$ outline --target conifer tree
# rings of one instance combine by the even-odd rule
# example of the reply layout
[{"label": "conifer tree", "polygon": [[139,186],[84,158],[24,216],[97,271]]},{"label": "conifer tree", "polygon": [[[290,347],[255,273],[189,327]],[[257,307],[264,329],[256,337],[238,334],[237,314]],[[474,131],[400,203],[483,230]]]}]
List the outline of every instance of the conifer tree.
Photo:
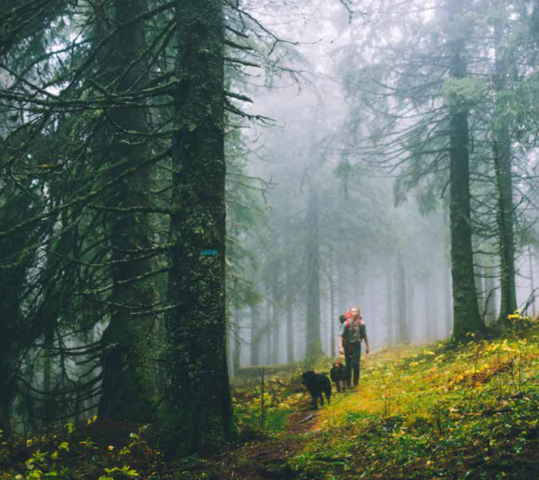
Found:
[{"label": "conifer tree", "polygon": [[224,78],[224,28],[223,5],[221,0],[176,0],[177,53],[176,72],[178,83],[174,97],[175,102],[173,148],[173,183],[171,229],[171,272],[169,280],[169,293],[172,309],[167,319],[168,353],[167,413],[163,429],[163,441],[171,451],[178,453],[208,452],[217,448],[232,432],[232,409],[226,352],[225,255],[225,237],[226,219],[225,198],[224,111],[225,101]]},{"label": "conifer tree", "polygon": [[[455,339],[464,339],[467,333],[483,331],[484,327],[479,314],[474,274],[474,260],[473,256],[470,195],[469,138],[468,111],[465,102],[454,93],[449,100],[449,150],[450,172],[450,212],[451,254],[453,286],[454,335]],[[448,15],[447,34],[448,38],[449,72],[450,79],[457,82],[466,80],[466,46],[463,33],[464,5],[463,0],[452,0],[447,3]]]}]

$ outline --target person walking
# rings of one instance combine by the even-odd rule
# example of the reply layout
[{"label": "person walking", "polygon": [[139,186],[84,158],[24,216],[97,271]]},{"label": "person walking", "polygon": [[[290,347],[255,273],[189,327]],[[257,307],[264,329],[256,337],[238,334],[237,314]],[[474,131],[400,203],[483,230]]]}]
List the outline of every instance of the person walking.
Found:
[{"label": "person walking", "polygon": [[366,330],[366,326],[363,322],[358,308],[354,307],[350,310],[351,314],[351,318],[346,320],[342,326],[340,340],[340,354],[345,356],[346,372],[346,382],[348,387],[350,387],[353,373],[353,382],[354,386],[358,386],[360,374],[361,343],[364,339],[366,347],[366,353],[370,354],[370,349]]}]

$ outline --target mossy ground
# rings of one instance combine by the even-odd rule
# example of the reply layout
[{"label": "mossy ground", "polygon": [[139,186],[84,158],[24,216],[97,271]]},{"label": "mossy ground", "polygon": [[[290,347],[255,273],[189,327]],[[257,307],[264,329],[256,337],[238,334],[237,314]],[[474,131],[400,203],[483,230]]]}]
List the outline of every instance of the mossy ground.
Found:
[{"label": "mossy ground", "polygon": [[[160,479],[205,478],[255,479],[266,478],[340,479],[374,478],[385,479],[503,479],[539,479],[539,328],[533,322],[502,337],[488,340],[471,339],[467,344],[456,346],[441,344],[390,348],[362,358],[363,366],[359,389],[342,394],[334,393],[332,404],[315,413],[308,410],[309,399],[299,383],[298,372],[292,378],[290,371],[266,380],[264,398],[256,379],[235,386],[235,405],[242,436],[216,456],[168,462],[153,445],[152,426],[143,432],[96,422],[68,433],[71,427],[50,435],[20,437],[0,448],[0,479],[27,478],[101,479],[134,477]],[[328,360],[318,370],[328,370]]]}]

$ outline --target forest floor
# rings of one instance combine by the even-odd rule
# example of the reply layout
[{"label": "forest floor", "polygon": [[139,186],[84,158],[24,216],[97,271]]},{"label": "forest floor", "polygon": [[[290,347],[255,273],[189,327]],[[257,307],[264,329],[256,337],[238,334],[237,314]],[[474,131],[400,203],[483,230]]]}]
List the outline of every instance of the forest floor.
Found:
[{"label": "forest floor", "polygon": [[[534,322],[522,321],[523,325],[504,336],[485,340],[470,339],[468,343],[458,346],[442,343],[420,346],[410,345],[386,349],[364,357],[360,388],[342,393],[334,393],[331,404],[316,411],[309,410],[309,397],[298,382],[299,370],[265,379],[263,396],[259,378],[236,384],[234,398],[241,439],[217,456],[188,458],[168,463],[153,445],[152,427],[138,429],[102,424],[91,418],[83,428],[67,424],[63,432],[21,437],[0,447],[0,479],[58,478],[107,480],[134,477],[159,480],[164,479],[417,479],[535,479],[539,478],[539,326]],[[330,362],[326,358],[316,370],[327,371]]]}]

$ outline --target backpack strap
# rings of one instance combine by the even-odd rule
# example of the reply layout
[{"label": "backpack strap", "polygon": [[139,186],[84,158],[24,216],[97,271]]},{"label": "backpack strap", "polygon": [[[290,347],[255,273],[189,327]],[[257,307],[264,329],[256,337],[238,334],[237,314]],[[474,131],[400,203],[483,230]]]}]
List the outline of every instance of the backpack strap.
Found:
[{"label": "backpack strap", "polygon": [[[358,324],[360,328],[363,324],[361,315],[359,318],[359,321]],[[351,324],[350,319],[347,319],[346,322],[348,328],[350,328]]]}]

